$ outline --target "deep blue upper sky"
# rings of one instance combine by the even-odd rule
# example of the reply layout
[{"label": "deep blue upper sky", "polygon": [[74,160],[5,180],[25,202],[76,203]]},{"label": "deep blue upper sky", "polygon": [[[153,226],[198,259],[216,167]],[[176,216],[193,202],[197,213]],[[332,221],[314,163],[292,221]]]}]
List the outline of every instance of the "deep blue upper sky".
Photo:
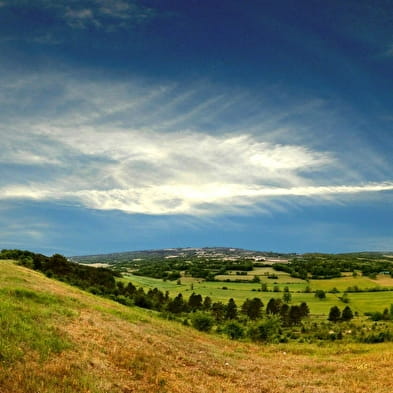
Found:
[{"label": "deep blue upper sky", "polygon": [[227,246],[266,250],[299,252],[314,251],[393,250],[393,234],[393,3],[389,1],[242,1],[82,0],[0,0],[0,135],[2,140],[0,159],[0,248],[23,248],[48,254],[59,252],[68,255],[183,246]]}]

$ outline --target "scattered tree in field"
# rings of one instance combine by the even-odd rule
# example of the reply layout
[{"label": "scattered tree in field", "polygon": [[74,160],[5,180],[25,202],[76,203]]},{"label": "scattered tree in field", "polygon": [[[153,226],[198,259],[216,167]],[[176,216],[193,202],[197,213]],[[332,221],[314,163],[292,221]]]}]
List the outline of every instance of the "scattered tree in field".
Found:
[{"label": "scattered tree in field", "polygon": [[188,301],[188,305],[189,309],[193,312],[202,308],[202,297],[199,293],[198,295],[193,292],[190,296]]},{"label": "scattered tree in field", "polygon": [[289,316],[290,306],[286,303],[285,303],[281,306],[279,314],[281,318],[281,320],[284,326],[288,326],[290,324],[289,320]]},{"label": "scattered tree in field", "polygon": [[321,299],[321,300],[326,298],[326,294],[324,290],[319,289],[317,290],[316,291],[314,296],[319,299]]},{"label": "scattered tree in field", "polygon": [[210,297],[208,296],[206,296],[203,302],[202,309],[206,311],[210,310],[212,305],[212,301]]},{"label": "scattered tree in field", "polygon": [[124,293],[125,295],[130,297],[135,293],[136,289],[136,288],[130,281],[125,288],[124,291]]},{"label": "scattered tree in field", "polygon": [[348,321],[352,319],[353,319],[354,316],[352,311],[350,307],[348,306],[347,306],[343,309],[341,317],[342,322],[343,321]]},{"label": "scattered tree in field", "polygon": [[332,322],[336,322],[340,320],[341,316],[341,312],[339,308],[336,306],[332,306],[329,312],[328,320]]},{"label": "scattered tree in field", "polygon": [[241,312],[246,315],[252,320],[256,320],[256,319],[260,318],[263,305],[263,302],[258,298],[257,298],[250,299],[246,299],[244,303],[242,304],[241,308]]},{"label": "scattered tree in field", "polygon": [[237,317],[237,306],[233,298],[230,298],[226,307],[225,318],[230,320],[238,318]]},{"label": "scattered tree in field", "polygon": [[388,308],[385,308],[382,314],[382,319],[385,320],[389,320],[390,318],[390,316]]},{"label": "scattered tree in field", "polygon": [[268,303],[266,309],[266,313],[268,314],[272,314],[276,315],[280,313],[280,310],[282,305],[282,301],[281,299],[277,299],[271,298]]},{"label": "scattered tree in field", "polygon": [[350,300],[347,293],[344,293],[343,296],[339,297],[340,298],[338,299],[344,303],[349,303],[350,301]]},{"label": "scattered tree in field", "polygon": [[310,313],[310,310],[307,304],[308,303],[303,302],[300,304],[300,308],[302,317],[308,317]]},{"label": "scattered tree in field", "polygon": [[211,313],[216,321],[218,322],[222,322],[224,320],[225,314],[225,305],[221,302],[216,302],[212,304],[211,309]]},{"label": "scattered tree in field", "polygon": [[300,322],[302,318],[302,315],[300,306],[296,305],[294,305],[290,307],[289,312],[289,324],[292,325],[298,325]]},{"label": "scattered tree in field", "polygon": [[285,291],[283,294],[283,297],[282,298],[285,303],[290,303],[292,299],[292,296],[290,292],[289,291]]},{"label": "scattered tree in field", "polygon": [[175,298],[168,303],[167,308],[168,311],[175,314],[178,313],[185,311],[186,307],[182,294],[178,294]]}]

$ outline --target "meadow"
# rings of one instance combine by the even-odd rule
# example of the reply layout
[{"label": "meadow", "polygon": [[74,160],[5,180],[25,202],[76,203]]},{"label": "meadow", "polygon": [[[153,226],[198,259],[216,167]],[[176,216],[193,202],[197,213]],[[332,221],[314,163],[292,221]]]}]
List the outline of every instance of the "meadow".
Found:
[{"label": "meadow", "polygon": [[296,393],[390,393],[393,389],[393,381],[390,377],[393,343],[369,344],[334,342],[307,344],[295,342],[283,344],[257,344],[241,341],[233,341],[218,335],[202,333],[190,327],[160,318],[156,312],[123,305],[88,293],[8,261],[0,261],[1,356],[0,365],[0,393],[167,393],[282,393],[290,391]]},{"label": "meadow", "polygon": [[[335,305],[343,307],[344,303],[339,299],[347,289],[356,287],[364,292],[348,292],[349,306],[360,315],[369,312],[382,311],[393,302],[393,291],[367,291],[368,289],[383,288],[393,290],[393,277],[378,274],[375,279],[359,275],[353,276],[349,274],[342,277],[322,280],[303,280],[291,277],[288,273],[275,271],[269,268],[257,268],[244,277],[233,274],[216,277],[227,281],[206,281],[202,279],[190,277],[181,277],[180,281],[171,281],[129,274],[125,274],[121,280],[126,283],[131,282],[136,286],[144,288],[145,290],[157,288],[164,292],[169,291],[170,296],[175,296],[180,293],[187,298],[194,292],[204,297],[209,296],[214,301],[228,302],[231,297],[240,305],[248,298],[259,297],[266,305],[271,297],[282,297],[284,288],[288,287],[292,297],[292,303],[306,302],[309,306],[311,314],[319,316],[328,314],[331,307]],[[315,297],[315,290],[322,290],[326,292],[326,298],[321,300]],[[268,292],[261,292],[261,286],[264,282],[267,286]],[[255,275],[260,278],[260,282],[251,282]],[[276,274],[277,278],[269,279],[267,274]],[[304,293],[308,286],[310,293]],[[278,292],[274,292],[274,287],[278,288]],[[338,293],[331,293],[335,288]],[[239,282],[232,282],[240,278]]]}]

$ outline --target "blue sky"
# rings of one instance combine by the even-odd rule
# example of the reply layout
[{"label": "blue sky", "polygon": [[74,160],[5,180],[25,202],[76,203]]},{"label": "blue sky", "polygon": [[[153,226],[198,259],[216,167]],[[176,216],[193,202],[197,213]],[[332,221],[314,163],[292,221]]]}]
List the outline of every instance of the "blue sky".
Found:
[{"label": "blue sky", "polygon": [[27,0],[0,0],[0,131],[1,139],[0,170],[0,248],[22,248],[49,254],[58,252],[69,255],[174,247],[225,246],[286,252],[337,252],[369,250],[393,250],[393,4],[389,1],[239,1]]}]

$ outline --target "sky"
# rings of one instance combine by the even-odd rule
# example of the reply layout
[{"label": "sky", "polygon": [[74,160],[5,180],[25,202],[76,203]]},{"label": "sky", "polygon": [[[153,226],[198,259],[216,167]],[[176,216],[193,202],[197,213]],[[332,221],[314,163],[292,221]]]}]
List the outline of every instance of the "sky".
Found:
[{"label": "sky", "polygon": [[278,0],[272,1],[198,0],[0,0],[0,248],[22,248],[46,254],[82,255],[122,251],[180,247],[222,246],[281,252],[335,252],[393,250],[393,3],[389,0]]}]

